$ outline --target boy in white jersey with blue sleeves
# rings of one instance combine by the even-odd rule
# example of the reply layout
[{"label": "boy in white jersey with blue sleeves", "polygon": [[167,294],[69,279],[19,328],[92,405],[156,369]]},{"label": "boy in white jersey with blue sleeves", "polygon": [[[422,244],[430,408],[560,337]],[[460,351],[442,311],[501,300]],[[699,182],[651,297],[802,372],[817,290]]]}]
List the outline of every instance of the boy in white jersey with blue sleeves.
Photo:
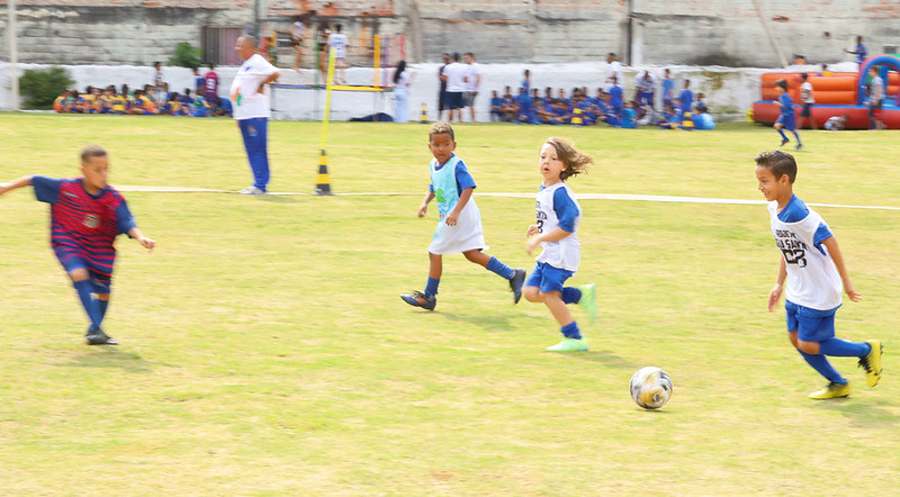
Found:
[{"label": "boy in white jersey with blue sleeves", "polygon": [[434,311],[442,270],[442,255],[452,253],[462,253],[469,261],[482,266],[508,281],[516,304],[520,299],[526,274],[524,270],[510,268],[494,257],[489,256],[482,251],[486,248],[483,233],[480,212],[472,196],[476,185],[464,162],[454,154],[456,146],[454,130],[449,123],[439,122],[432,126],[429,132],[429,148],[434,157],[429,166],[431,182],[428,193],[418,211],[419,218],[426,216],[428,203],[436,198],[439,214],[439,220],[429,248],[429,274],[424,291],[417,291],[401,296],[402,300],[410,305]]},{"label": "boy in white jersey with blue sleeves", "polygon": [[771,228],[781,254],[776,283],[769,295],[768,306],[770,313],[774,310],[782,294],[786,293],[785,305],[789,338],[806,362],[830,382],[826,387],[808,396],[817,400],[847,397],[850,392],[849,383],[831,365],[825,356],[858,357],[860,367],[864,368],[869,386],[875,388],[881,377],[882,349],[880,341],[853,342],[836,338],[834,322],[837,309],[841,306],[843,291],[854,302],[861,300],[861,295],[855,290],[845,267],[842,254],[833,233],[820,215],[806,206],[792,191],[797,172],[794,156],[776,150],[756,157],[756,174],[760,190],[769,202],[768,208],[771,220]]},{"label": "boy in white jersey with blue sleeves", "polygon": [[542,184],[537,195],[537,222],[529,227],[527,247],[529,254],[540,246],[543,250],[537,258],[536,266],[525,286],[524,295],[530,302],[543,302],[560,325],[563,338],[561,342],[546,349],[553,352],[570,352],[587,351],[588,347],[566,304],[581,304],[587,311],[592,322],[596,317],[597,309],[596,305],[595,286],[591,284],[580,287],[563,287],[565,281],[577,271],[580,261],[580,245],[577,234],[581,211],[572,191],[565,182],[569,178],[583,172],[592,161],[590,157],[577,151],[572,144],[558,138],[549,138],[543,145],[540,151],[539,169],[542,176]]}]

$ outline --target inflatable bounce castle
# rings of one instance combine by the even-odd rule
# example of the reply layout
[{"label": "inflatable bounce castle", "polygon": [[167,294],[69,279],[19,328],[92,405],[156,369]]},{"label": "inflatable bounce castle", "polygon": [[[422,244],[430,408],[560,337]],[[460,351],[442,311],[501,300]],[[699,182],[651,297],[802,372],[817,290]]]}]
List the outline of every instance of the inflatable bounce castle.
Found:
[{"label": "inflatable bounce castle", "polygon": [[[871,67],[878,66],[880,78],[886,82],[885,97],[879,119],[890,129],[900,129],[900,58],[888,55],[881,55],[864,60],[857,73],[839,72],[822,74],[815,72],[808,72],[808,80],[812,84],[815,103],[811,111],[816,127],[821,128],[826,120],[834,116],[847,116],[846,129],[865,129],[869,128],[868,109],[866,102],[866,87],[867,75]],[[800,119],[802,104],[800,97],[801,73],[783,72],[774,72],[761,75],[761,100],[754,103],[752,116],[755,122],[770,125],[776,121],[780,112],[779,108],[775,101],[777,94],[775,87],[776,80],[784,79],[788,84],[788,92],[795,105],[795,112],[798,119],[798,125],[803,124]]]}]

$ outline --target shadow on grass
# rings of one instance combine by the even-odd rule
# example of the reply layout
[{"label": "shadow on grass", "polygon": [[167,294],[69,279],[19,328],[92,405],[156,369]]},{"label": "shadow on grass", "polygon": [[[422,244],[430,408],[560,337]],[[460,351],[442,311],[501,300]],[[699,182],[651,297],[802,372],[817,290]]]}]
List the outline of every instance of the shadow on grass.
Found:
[{"label": "shadow on grass", "polygon": [[565,354],[566,356],[586,361],[598,363],[611,368],[631,370],[636,370],[639,366],[613,353],[606,351],[590,350],[586,352],[582,352]]},{"label": "shadow on grass", "polygon": [[259,201],[264,202],[275,203],[290,204],[298,202],[298,196],[294,195],[261,195],[254,197]]},{"label": "shadow on grass", "polygon": [[152,371],[151,365],[138,354],[133,352],[124,352],[112,347],[94,347],[79,355],[74,357],[67,363],[57,365],[60,367],[83,368],[116,368],[127,372],[136,373],[146,373]]},{"label": "shadow on grass", "polygon": [[838,412],[848,418],[855,424],[862,427],[893,426],[900,424],[900,415],[895,414],[887,407],[897,407],[889,402],[879,399],[854,399],[839,399],[817,402],[817,407],[820,408]]},{"label": "shadow on grass", "polygon": [[512,323],[513,320],[520,323],[524,319],[545,322],[546,318],[516,314],[509,314],[505,315],[493,314],[479,314],[475,315],[459,314],[444,312],[436,312],[435,314],[453,322],[458,322],[470,324],[474,326],[484,328],[489,331],[494,332],[508,332],[516,328]]}]

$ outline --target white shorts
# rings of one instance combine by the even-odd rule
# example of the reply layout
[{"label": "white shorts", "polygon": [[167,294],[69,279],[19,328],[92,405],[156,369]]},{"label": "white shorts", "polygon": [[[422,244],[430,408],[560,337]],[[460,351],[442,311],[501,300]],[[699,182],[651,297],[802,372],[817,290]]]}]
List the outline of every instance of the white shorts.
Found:
[{"label": "white shorts", "polygon": [[457,225],[453,226],[447,225],[444,219],[439,220],[431,243],[428,249],[430,253],[438,255],[458,253],[474,250],[487,248],[485,243],[479,209],[472,198],[460,214]]}]

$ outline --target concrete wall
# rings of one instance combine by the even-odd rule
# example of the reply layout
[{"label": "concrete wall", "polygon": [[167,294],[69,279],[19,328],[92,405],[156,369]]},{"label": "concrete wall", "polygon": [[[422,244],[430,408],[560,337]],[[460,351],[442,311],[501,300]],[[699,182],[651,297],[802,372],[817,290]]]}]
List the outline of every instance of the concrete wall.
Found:
[{"label": "concrete wall", "polygon": [[[502,91],[504,86],[517,87],[524,69],[531,69],[533,87],[565,88],[568,94],[573,87],[588,86],[592,94],[608,76],[608,66],[604,63],[569,63],[565,64],[482,64],[483,80],[482,91],[476,102],[479,121],[486,121],[489,116],[490,90]],[[721,120],[742,119],[746,111],[760,95],[759,75],[768,69],[683,66],[668,66],[680,87],[684,79],[691,79],[694,92],[704,92],[712,112]],[[153,81],[153,69],[146,66],[78,66],[66,66],[80,90],[88,85],[99,86],[127,84],[135,89]],[[324,92],[304,90],[276,90],[273,102],[276,119],[321,119]],[[426,103],[430,119],[435,121],[438,90],[437,73],[439,64],[416,64],[411,66],[413,78],[410,95],[410,116],[417,120],[421,103]],[[333,99],[333,119],[342,120],[378,112],[393,114],[391,94],[378,95],[355,93],[337,93]],[[174,92],[193,85],[192,75],[188,69],[165,67],[164,76]],[[632,96],[636,76],[645,69],[660,75],[662,67],[657,66],[627,67],[624,72],[626,95]],[[9,72],[8,64],[0,63],[0,108],[10,108]],[[312,83],[315,77],[311,70],[298,72],[287,70],[282,72],[282,83]],[[348,70],[348,82],[352,84],[371,84],[374,72],[367,67]],[[221,67],[216,69],[221,79],[221,94],[226,95],[236,67]],[[846,63],[832,67],[837,71],[855,71],[856,63]],[[21,65],[20,73],[26,69],[48,67],[41,65]],[[388,80],[391,72],[383,71],[382,80]],[[794,71],[814,68],[795,67]]]},{"label": "concrete wall", "polygon": [[[754,5],[758,4],[779,48],[788,57],[795,53],[806,54],[811,62],[853,60],[842,50],[852,45],[854,35],[863,34],[871,53],[880,52],[885,45],[900,45],[900,1],[890,0],[576,0],[261,0],[264,32],[288,30],[292,16],[313,8],[327,21],[344,23],[351,42],[350,59],[356,65],[371,64],[371,35],[376,32],[386,35],[406,35],[408,59],[420,53],[425,61],[436,62],[443,51],[475,51],[482,62],[561,62],[601,60],[606,52],[632,53],[633,64],[717,64],[769,67],[781,64]],[[19,0],[20,61],[39,63],[112,64],[149,64],[155,60],[168,60],[178,42],[185,41],[200,47],[202,26],[243,28],[252,22],[252,0]],[[0,34],[6,31],[6,15],[0,17]],[[281,51],[281,61],[290,59],[290,48]],[[0,36],[0,53],[5,53],[6,36]],[[313,56],[307,56],[306,65],[313,65]],[[632,5],[631,23],[627,6]]]}]

